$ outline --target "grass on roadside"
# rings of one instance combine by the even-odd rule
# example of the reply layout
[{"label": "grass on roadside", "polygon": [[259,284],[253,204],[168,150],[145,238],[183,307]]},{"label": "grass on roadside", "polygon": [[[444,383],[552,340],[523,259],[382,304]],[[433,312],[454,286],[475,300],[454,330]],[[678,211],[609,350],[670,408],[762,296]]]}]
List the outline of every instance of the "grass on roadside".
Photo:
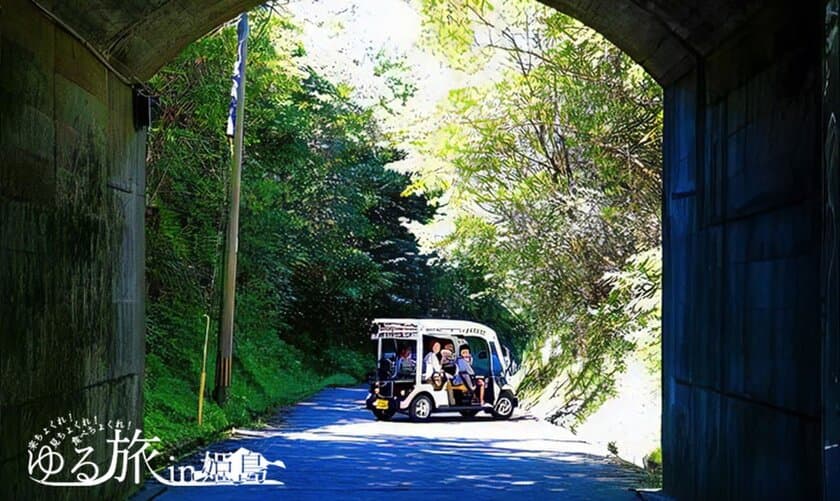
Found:
[{"label": "grass on roadside", "polygon": [[318,373],[310,367],[316,364],[307,361],[301,352],[275,337],[257,343],[243,336],[236,345],[231,389],[227,403],[222,407],[210,398],[214,379],[214,369],[208,361],[207,383],[202,426],[197,425],[197,405],[200,367],[197,363],[167,364],[156,354],[147,354],[146,363],[144,434],[148,437],[159,437],[161,441],[159,449],[165,457],[178,455],[220,438],[229,429],[253,424],[255,420],[272,413],[277,407],[297,402],[325,387],[355,384],[360,380],[357,370],[362,356],[354,353],[345,356],[353,359],[345,372],[340,365],[334,367],[337,373],[329,375]]},{"label": "grass on roadside", "polygon": [[642,488],[662,488],[663,483],[662,478],[662,452],[661,447],[657,447],[646,456],[644,460],[645,464],[644,472],[645,476],[642,483]]}]

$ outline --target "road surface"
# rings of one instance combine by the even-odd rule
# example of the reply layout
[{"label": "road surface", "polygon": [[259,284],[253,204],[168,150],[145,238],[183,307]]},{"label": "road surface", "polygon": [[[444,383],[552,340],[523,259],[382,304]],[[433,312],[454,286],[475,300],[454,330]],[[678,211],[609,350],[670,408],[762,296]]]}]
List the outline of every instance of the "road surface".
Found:
[{"label": "road surface", "polygon": [[[242,447],[261,454],[268,460],[282,460],[287,468],[268,466],[267,479],[281,482],[285,485],[251,485],[200,487],[167,487],[162,492],[159,484],[148,481],[144,493],[160,494],[154,499],[168,500],[187,499],[206,501],[218,499],[383,499],[418,500],[457,499],[465,500],[524,499],[637,499],[627,488],[640,486],[638,474],[596,453],[592,446],[579,440],[565,430],[520,414],[509,421],[496,421],[479,416],[472,419],[437,414],[427,423],[412,423],[400,414],[391,422],[377,422],[363,407],[365,388],[331,388],[281,412],[267,429],[238,431],[233,438],[211,445],[210,452],[232,452]],[[200,469],[203,452],[182,463]]]}]

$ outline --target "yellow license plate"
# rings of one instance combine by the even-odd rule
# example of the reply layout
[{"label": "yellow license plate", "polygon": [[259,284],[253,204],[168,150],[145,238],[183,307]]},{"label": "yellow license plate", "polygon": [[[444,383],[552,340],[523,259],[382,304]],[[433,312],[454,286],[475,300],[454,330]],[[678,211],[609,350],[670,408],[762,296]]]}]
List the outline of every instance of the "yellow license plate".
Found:
[{"label": "yellow license plate", "polygon": [[389,404],[388,400],[382,399],[377,399],[375,403],[375,407],[378,409],[387,410],[389,406]]}]

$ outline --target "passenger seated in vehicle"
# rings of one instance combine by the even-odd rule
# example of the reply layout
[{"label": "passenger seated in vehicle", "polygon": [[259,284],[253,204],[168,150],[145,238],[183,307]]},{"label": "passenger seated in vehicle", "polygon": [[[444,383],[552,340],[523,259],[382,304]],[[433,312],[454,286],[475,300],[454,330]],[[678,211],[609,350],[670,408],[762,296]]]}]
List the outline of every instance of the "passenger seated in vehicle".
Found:
[{"label": "passenger seated in vehicle", "polygon": [[397,377],[408,376],[414,375],[416,370],[416,363],[412,357],[412,351],[410,347],[406,346],[400,350],[400,355],[397,361],[395,373]]},{"label": "passenger seated in vehicle", "polygon": [[440,351],[441,358],[440,362],[442,371],[441,373],[442,379],[441,383],[445,385],[449,401],[449,405],[455,405],[455,402],[452,384],[453,379],[457,371],[454,354],[451,348],[451,343],[449,343]]},{"label": "passenger seated in vehicle", "polygon": [[456,362],[458,371],[453,381],[453,384],[459,384],[461,381],[474,395],[477,388],[479,395],[479,405],[484,406],[484,379],[476,377],[475,372],[472,366],[472,357],[468,345],[463,345],[460,350],[460,356]]},{"label": "passenger seated in vehicle", "polygon": [[457,369],[454,354],[454,347],[451,343],[447,343],[444,348],[441,352],[441,361],[440,361],[442,369],[448,376],[453,377],[457,374]]},{"label": "passenger seated in vehicle", "polygon": [[438,357],[441,350],[441,344],[435,340],[431,346],[431,348],[424,358],[424,381],[430,382],[436,374],[440,374],[442,371],[441,363]]}]

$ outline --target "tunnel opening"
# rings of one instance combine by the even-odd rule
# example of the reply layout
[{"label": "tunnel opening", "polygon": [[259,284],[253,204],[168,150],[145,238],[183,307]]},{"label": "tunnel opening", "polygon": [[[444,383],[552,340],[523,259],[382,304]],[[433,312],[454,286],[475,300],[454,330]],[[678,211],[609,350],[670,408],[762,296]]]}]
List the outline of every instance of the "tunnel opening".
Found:
[{"label": "tunnel opening", "polygon": [[[548,332],[555,327],[544,327],[541,340],[528,339],[525,324],[505,306],[502,297],[508,294],[528,297],[528,289],[550,287],[551,282],[535,283],[516,289],[496,289],[510,284],[481,285],[490,275],[503,276],[513,273],[527,277],[538,274],[531,269],[536,265],[548,269],[560,267],[567,263],[585,259],[588,250],[581,249],[536,263],[533,254],[524,254],[521,248],[515,249],[525,264],[509,270],[488,268],[487,264],[474,260],[466,251],[467,241],[449,245],[459,249],[461,263],[453,270],[446,263],[460,258],[450,253],[440,253],[439,258],[424,256],[393,217],[423,219],[422,212],[399,211],[389,218],[376,217],[373,225],[398,229],[398,234],[378,238],[385,245],[368,248],[360,240],[353,245],[376,258],[383,257],[382,264],[401,286],[387,291],[398,300],[377,301],[375,308],[368,308],[367,316],[460,318],[488,323],[523,352],[526,342],[533,345],[554,344],[558,353],[549,355],[551,366],[545,366],[541,354],[529,355],[526,380],[522,387],[528,390],[529,402],[541,398],[540,416],[569,427],[576,425],[595,409],[613,384],[613,379],[621,375],[621,365],[632,341],[621,338],[643,322],[629,316],[646,316],[644,323],[650,326],[645,336],[646,362],[634,364],[634,373],[645,379],[645,388],[636,392],[645,394],[646,402],[634,402],[632,396],[624,399],[624,414],[630,414],[627,409],[648,406],[647,421],[635,418],[633,427],[639,437],[644,424],[646,439],[634,442],[632,449],[624,440],[627,436],[618,430],[630,427],[619,424],[620,417],[627,424],[627,415],[620,416],[621,404],[599,414],[600,426],[609,426],[611,433],[620,436],[598,437],[606,452],[606,442],[615,441],[625,458],[633,457],[637,463],[658,446],[658,377],[648,375],[645,363],[658,364],[658,298],[649,297],[658,294],[660,222],[659,204],[661,156],[658,137],[660,133],[661,94],[653,82],[647,79],[633,98],[615,97],[624,104],[609,108],[608,99],[598,95],[608,87],[632,88],[641,77],[641,71],[615,48],[599,38],[572,61],[582,73],[569,70],[563,78],[598,80],[613,72],[620,72],[620,76],[595,84],[593,89],[570,85],[563,89],[557,86],[553,70],[564,64],[561,60],[539,74],[529,68],[520,70],[516,76],[529,80],[516,91],[516,99],[505,101],[489,96],[486,107],[477,110],[477,121],[484,114],[494,115],[523,114],[508,122],[497,123],[492,126],[497,130],[520,129],[530,121],[545,132],[517,132],[511,137],[519,144],[554,143],[547,151],[532,151],[545,159],[519,169],[511,164],[523,161],[514,157],[500,167],[506,172],[503,184],[496,178],[486,178],[487,184],[477,186],[478,196],[492,191],[497,198],[499,190],[514,191],[516,185],[538,187],[526,201],[532,206],[543,205],[549,207],[544,214],[521,212],[521,218],[539,226],[541,217],[554,213],[559,220],[563,211],[581,202],[592,206],[578,211],[567,223],[530,229],[530,233],[541,234],[565,228],[566,233],[543,238],[550,243],[544,249],[563,246],[565,241],[592,241],[588,248],[594,251],[602,249],[607,258],[594,260],[575,282],[566,283],[552,277],[565,290],[575,287],[586,291],[586,306],[557,293],[538,298],[544,308],[559,298],[566,302],[554,308],[581,317],[575,322],[544,316],[539,321],[568,331],[562,339],[549,337]],[[196,247],[189,239],[191,234],[201,235],[199,249],[205,249],[205,242],[215,241],[219,247],[222,210],[214,209],[215,216],[202,215],[215,205],[221,208],[226,165],[219,157],[195,152],[221,150],[216,138],[220,134],[215,124],[222,109],[217,107],[215,115],[198,114],[208,107],[205,88],[216,88],[223,79],[225,62],[230,56],[230,32],[226,38],[211,37],[189,47],[176,63],[165,66],[151,82],[152,87],[163,89],[160,99],[162,122],[150,134],[147,170],[151,196],[147,199],[148,215],[147,221],[148,259],[146,275],[149,293],[147,300],[147,393],[146,406],[147,422],[161,423],[168,412],[191,423],[193,395],[185,384],[178,396],[159,387],[171,384],[173,376],[182,363],[176,354],[187,359],[200,344],[203,332],[195,328],[187,341],[187,335],[177,343],[181,348],[170,348],[169,333],[200,318],[200,311],[214,312],[213,293],[217,262],[173,252],[181,246]],[[343,369],[335,360],[352,361],[348,353],[341,357],[335,353],[339,348],[349,353],[370,348],[344,344],[347,339],[359,337],[362,344],[368,345],[361,325],[363,321],[346,313],[344,333],[334,334],[336,319],[330,309],[338,304],[353,305],[353,300],[319,286],[303,286],[312,282],[312,266],[290,264],[285,252],[272,250],[269,242],[255,239],[255,228],[272,236],[284,235],[279,239],[297,243],[296,230],[265,219],[265,213],[254,207],[265,205],[253,186],[263,186],[267,178],[279,183],[290,183],[299,191],[326,189],[320,197],[314,197],[319,211],[331,210],[334,218],[343,218],[341,209],[332,206],[331,198],[347,198],[346,190],[367,193],[367,188],[356,185],[354,179],[342,177],[339,185],[349,186],[343,190],[333,187],[319,188],[318,167],[308,165],[305,177],[292,166],[271,166],[268,156],[294,159],[285,145],[294,145],[301,137],[311,144],[324,145],[324,149],[335,150],[331,144],[343,141],[329,135],[303,134],[281,128],[279,132],[265,126],[263,116],[270,116],[279,105],[265,100],[263,95],[271,92],[283,96],[282,83],[271,84],[273,90],[266,88],[264,82],[279,82],[284,76],[266,73],[264,64],[271,56],[267,55],[264,41],[254,38],[254,99],[258,102],[250,113],[256,117],[248,136],[254,145],[249,156],[253,159],[246,166],[245,216],[241,236],[243,267],[238,285],[244,309],[239,318],[242,348],[239,366],[248,366],[247,371],[235,366],[238,391],[250,395],[248,405],[258,408],[264,400],[261,389],[254,394],[246,388],[253,386],[278,390],[288,385],[251,367],[258,323],[281,332],[282,350],[296,349],[294,358],[311,365]],[[588,159],[594,154],[580,146],[567,149],[555,139],[567,135],[566,126],[578,109],[596,110],[601,116],[596,125],[576,123],[581,130],[570,134],[590,138],[576,141],[609,142],[599,150],[624,150],[618,141],[637,140],[648,143],[643,153],[604,160],[609,166],[594,174],[576,171],[596,170]],[[277,306],[278,302],[268,302],[253,291],[277,286],[261,281],[261,277],[287,275],[289,295],[303,299],[288,306]],[[620,193],[609,198],[573,195],[570,183],[575,179],[577,192],[605,190],[598,183],[613,176],[606,169],[633,170],[636,163],[654,172],[648,179],[636,181],[637,171],[623,173],[607,182]],[[547,102],[558,101],[564,93],[585,93],[563,106],[571,110],[564,114],[546,107],[538,110],[522,112],[517,102],[538,94]],[[633,295],[629,288],[645,288],[644,300],[650,303],[642,314],[616,314],[626,299],[620,298],[607,305],[606,296]],[[287,211],[290,206],[295,213],[316,214],[307,198],[281,193],[271,210]],[[463,162],[478,165],[491,161],[486,151],[501,145],[488,142],[478,143],[470,139],[463,141],[463,149],[473,148]],[[171,305],[172,298],[193,295],[192,289],[179,290],[173,283],[175,276],[201,280],[193,289],[202,291],[203,300]],[[392,184],[402,183],[394,192],[388,194],[388,205],[382,209],[394,210],[401,204],[422,202],[423,194],[415,194],[413,202],[398,202],[398,194],[412,187],[392,173],[388,178]],[[630,214],[607,224],[601,214],[620,198],[643,208],[627,209]],[[491,243],[491,252],[500,253],[498,241],[514,241],[522,225],[516,216],[503,222],[509,226],[507,237],[499,233]],[[315,283],[333,284],[337,280],[351,285],[348,268],[338,274],[319,268]],[[638,120],[650,122],[643,127],[631,126],[629,136],[592,135],[596,128],[618,128]],[[251,251],[255,246],[262,252],[271,252],[273,263],[279,271],[290,265],[295,271],[279,273],[256,266],[253,262],[266,260]],[[647,99],[641,119],[626,113],[620,118],[610,117],[624,107],[634,107],[633,99]],[[328,95],[333,91],[316,83],[322,76],[304,75],[304,87],[312,85],[321,95]],[[554,26],[575,32],[583,29],[569,18],[553,19]],[[497,216],[517,202],[502,196],[494,201]],[[216,194],[214,201],[195,206],[194,191]],[[342,224],[339,232],[345,240],[349,234],[363,235],[367,230]],[[264,18],[257,16],[254,21],[253,33],[266,33]],[[552,57],[574,44],[575,40],[563,37]],[[440,121],[451,124],[462,119],[450,111]],[[574,221],[602,221],[576,231]],[[333,239],[330,228],[322,228],[317,240]],[[599,313],[590,317],[578,312],[590,307],[602,309]],[[264,353],[274,344],[271,339],[256,343]],[[297,128],[302,130],[319,129],[319,122],[303,126],[297,121]],[[600,58],[594,69],[587,69],[589,58]],[[189,143],[189,159],[180,154],[185,142]],[[561,165],[559,159],[575,158],[575,165]],[[634,253],[640,254],[626,270],[625,262]],[[622,276],[603,278],[606,272],[624,272]],[[593,32],[585,31],[580,36],[581,40],[593,38]],[[344,242],[330,240],[330,248],[340,248]],[[321,257],[301,253],[308,260],[323,261]],[[340,155],[332,155],[333,166],[341,164]],[[433,133],[458,136],[455,131],[445,130]],[[331,40],[329,47],[342,46],[346,42]],[[306,68],[312,63],[302,60],[293,64]],[[364,76],[356,75],[347,79],[356,82],[364,80]],[[173,410],[174,400],[182,400],[186,403]],[[604,325],[608,316],[610,322],[623,324],[619,327]],[[645,283],[633,285],[629,283],[641,276]],[[372,274],[361,282],[374,282],[378,279]],[[628,284],[624,290],[613,285],[620,281]],[[622,241],[627,233],[643,235]],[[620,187],[619,183],[629,183],[639,189]],[[306,179],[311,188],[300,184],[298,178]],[[573,329],[585,330],[587,337],[575,333]],[[443,265],[432,264],[432,259],[443,259]],[[318,360],[313,364],[307,363],[313,353]],[[600,434],[594,429],[588,432],[592,438]],[[297,112],[281,111],[279,115],[288,116]],[[363,368],[354,375],[359,378],[366,372]],[[641,201],[627,195],[640,193]],[[184,113],[185,103],[189,103],[190,113]],[[590,102],[590,98],[601,99],[601,104]],[[520,303],[520,308],[526,312],[529,305]],[[367,213],[380,211],[378,204],[373,210],[367,209]],[[474,296],[482,297],[481,302],[468,299]],[[437,181],[425,179],[426,187]],[[422,269],[419,273],[408,271],[414,267]],[[488,165],[486,171],[493,177],[492,167]],[[525,312],[519,318],[537,315]],[[316,98],[304,102],[320,104]],[[333,256],[326,260],[339,260],[342,256]],[[453,301],[452,294],[465,297]],[[319,66],[329,68],[332,60]],[[601,372],[604,378],[592,382]],[[530,15],[523,23],[534,22]],[[407,121],[401,116],[396,116],[398,122]],[[344,56],[354,59],[360,56],[352,54]],[[610,328],[610,335],[599,332]],[[290,312],[279,316],[274,311]],[[573,383],[561,383],[565,379],[571,379]],[[287,359],[277,356],[284,365]],[[208,373],[212,382],[213,367]],[[446,82],[443,76],[435,82]],[[437,95],[447,93],[435,89]],[[448,238],[445,233],[436,239]],[[547,388],[549,381],[556,387]],[[608,54],[598,56],[603,49]],[[508,80],[498,85],[510,85]],[[645,222],[633,222],[637,217]],[[588,364],[595,368],[580,368]],[[604,340],[615,336],[616,341]],[[585,49],[579,44],[579,53]],[[378,55],[373,59],[380,64]],[[209,224],[212,229],[203,230]],[[532,49],[525,47],[523,53]]]}]

